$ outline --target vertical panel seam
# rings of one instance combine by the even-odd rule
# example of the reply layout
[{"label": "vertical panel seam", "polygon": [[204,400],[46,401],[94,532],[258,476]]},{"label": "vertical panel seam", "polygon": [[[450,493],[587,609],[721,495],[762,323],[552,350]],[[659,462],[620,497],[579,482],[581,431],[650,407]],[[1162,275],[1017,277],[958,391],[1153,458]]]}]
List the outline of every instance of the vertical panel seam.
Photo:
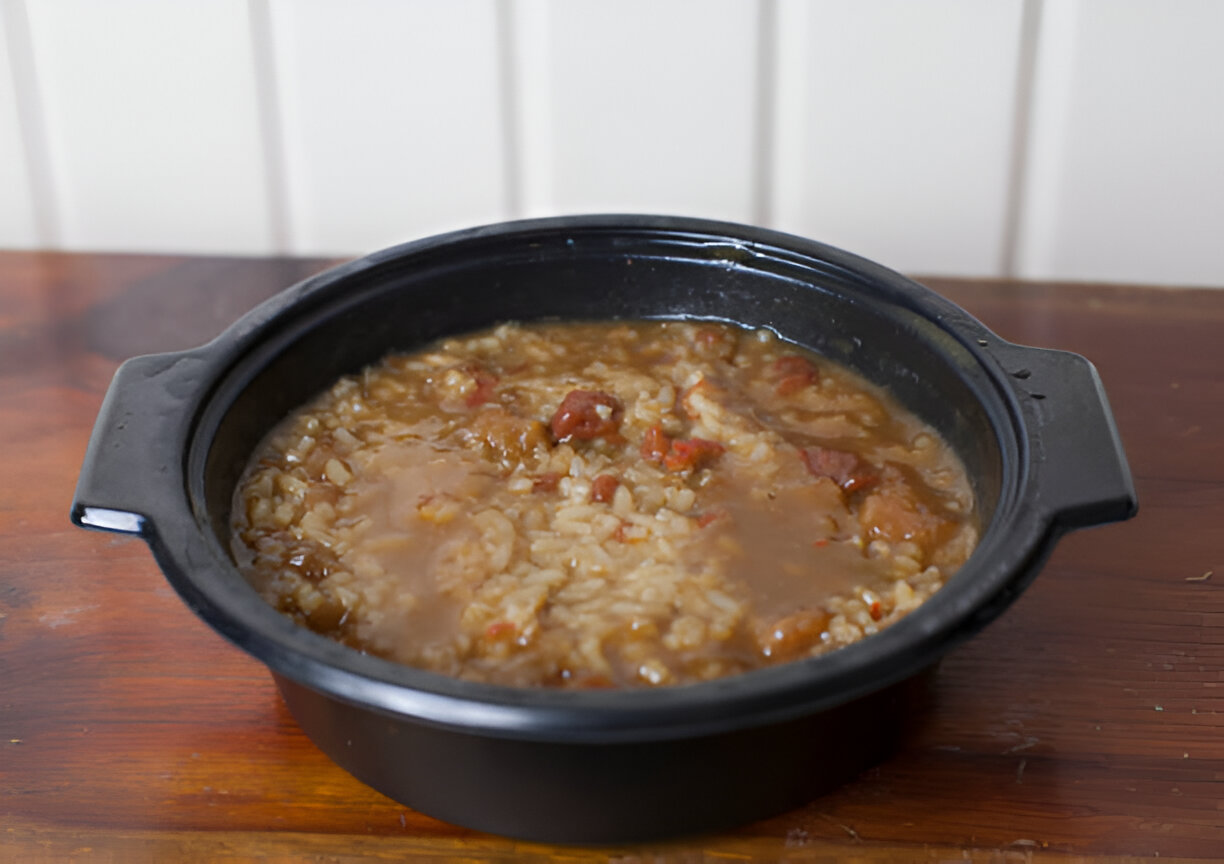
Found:
[{"label": "vertical panel seam", "polygon": [[999,267],[999,274],[1004,278],[1017,278],[1020,233],[1027,201],[1026,191],[1028,179],[1030,155],[1030,133],[1033,120],[1036,61],[1044,0],[1022,0],[1016,82],[1013,97],[1012,136],[1005,197]]},{"label": "vertical panel seam", "polygon": [[13,81],[20,139],[29,186],[36,242],[46,248],[61,248],[62,236],[56,194],[56,185],[49,147],[49,137],[42,105],[42,92],[33,49],[32,33],[24,0],[0,0],[4,5],[10,72]]},{"label": "vertical panel seam", "polygon": [[292,248],[292,223],[287,181],[285,143],[272,31],[273,27],[269,0],[248,0],[248,8],[258,129],[259,134],[269,235],[273,254],[288,254]]},{"label": "vertical panel seam", "polygon": [[552,119],[550,67],[550,10],[547,0],[506,0],[511,57],[514,67],[514,87],[510,95],[514,102],[510,109],[514,114],[513,130],[516,137],[514,155],[517,162],[517,191],[520,216],[554,215],[554,160],[556,129]]},{"label": "vertical panel seam", "polygon": [[753,163],[752,218],[756,224],[766,226],[772,223],[774,206],[773,189],[775,178],[774,152],[775,120],[775,92],[780,73],[778,68],[776,31],[778,18],[776,0],[759,0],[757,19],[757,58],[756,67],[757,101],[755,113],[755,127]]},{"label": "vertical panel seam", "polygon": [[805,0],[772,0],[776,7],[774,42],[774,72],[772,101],[769,206],[772,219],[771,227],[782,227],[792,231],[805,225],[802,189],[806,188],[806,163],[813,158],[806,141],[809,137],[806,50],[802,42],[810,26],[808,19],[810,7]]},{"label": "vertical panel seam", "polygon": [[509,218],[520,218],[523,214],[522,190],[523,186],[523,170],[518,111],[519,101],[518,92],[522,85],[517,73],[517,55],[509,0],[493,0],[495,7],[494,13],[496,32],[498,81],[497,86],[503,144],[502,149],[504,210]]}]

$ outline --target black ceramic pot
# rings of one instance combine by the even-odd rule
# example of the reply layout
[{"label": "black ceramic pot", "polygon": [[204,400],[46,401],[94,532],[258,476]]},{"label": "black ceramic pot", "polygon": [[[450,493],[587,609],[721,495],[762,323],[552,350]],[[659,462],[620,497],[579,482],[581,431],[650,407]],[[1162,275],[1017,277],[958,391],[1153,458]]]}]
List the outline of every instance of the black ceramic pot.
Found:
[{"label": "black ceramic pot", "polygon": [[[118,372],[100,412],[76,492],[71,518],[81,526],[140,534],[184,601],[217,631],[268,665],[294,717],[323,751],[358,778],[406,805],[455,823],[517,837],[556,842],[617,842],[711,830],[781,811],[847,779],[888,752],[915,715],[912,695],[940,657],[996,617],[1033,578],[1063,531],[1132,516],[1137,504],[1125,457],[1096,371],[1080,356],[1008,344],[954,305],[890,270],[819,243],[756,228],[700,220],[633,216],[592,216],[509,223],[443,235],[382,251],[307,280],[262,304],[202,349],[131,359]],[[952,442],[973,478],[985,528],[977,551],[930,601],[884,632],[829,655],[702,684],[656,690],[584,692],[513,689],[454,680],[364,655],[297,627],[262,601],[237,572],[228,550],[230,497],[249,454],[273,423],[339,377],[396,350],[504,320],[675,317],[721,319],[774,330],[883,384]]]}]

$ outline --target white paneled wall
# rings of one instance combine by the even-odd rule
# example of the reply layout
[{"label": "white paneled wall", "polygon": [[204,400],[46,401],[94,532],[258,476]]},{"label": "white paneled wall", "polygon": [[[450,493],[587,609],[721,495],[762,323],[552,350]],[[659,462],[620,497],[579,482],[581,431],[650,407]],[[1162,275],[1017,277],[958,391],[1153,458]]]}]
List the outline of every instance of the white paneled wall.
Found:
[{"label": "white paneled wall", "polygon": [[1021,227],[1021,258],[1026,276],[1114,280],[1224,284],[1224,3],[1213,0],[1173,0],[1157,3],[1146,0],[1086,0],[1082,2],[1048,2],[1039,48],[1029,146],[1031,152],[1029,198]]},{"label": "white paneled wall", "polygon": [[0,247],[251,253],[357,254],[434,231],[521,216],[600,211],[683,213],[770,225],[834,243],[912,272],[1224,285],[1224,1],[1187,0],[497,0],[0,0]]},{"label": "white paneled wall", "polygon": [[26,3],[29,39],[36,68],[46,145],[58,217],[57,239],[66,248],[227,251],[266,252],[271,237],[248,11],[246,0],[116,0],[35,0]]},{"label": "white paneled wall", "polygon": [[532,10],[526,2],[515,11],[529,19],[518,29],[523,45],[515,52],[521,79],[540,103],[523,124],[519,151],[528,154],[542,145],[546,154],[522,190],[525,210],[533,215],[560,212],[674,212],[725,219],[749,220],[753,208],[756,125],[758,114],[758,4],[744,0],[619,0],[552,0]]},{"label": "white paneled wall", "polygon": [[778,130],[775,140],[775,220],[785,230],[821,238],[905,269],[936,273],[998,273],[1002,264],[1014,132],[1022,0],[926,0],[841,0],[813,3],[802,0],[783,0],[780,8],[778,66]]},{"label": "white paneled wall", "polygon": [[2,15],[0,19],[0,50],[6,63],[0,67],[0,246],[33,247],[43,242],[36,219],[35,198],[31,182],[31,174],[26,161],[26,147],[21,138],[23,127],[17,82],[20,69],[28,65],[22,55],[22,44],[12,38],[11,15]]},{"label": "white paneled wall", "polygon": [[290,249],[300,253],[347,253],[370,250],[432,232],[502,218],[508,210],[507,171],[500,81],[503,65],[495,0],[356,0],[339,9],[336,0],[272,0],[271,32],[286,177]]}]

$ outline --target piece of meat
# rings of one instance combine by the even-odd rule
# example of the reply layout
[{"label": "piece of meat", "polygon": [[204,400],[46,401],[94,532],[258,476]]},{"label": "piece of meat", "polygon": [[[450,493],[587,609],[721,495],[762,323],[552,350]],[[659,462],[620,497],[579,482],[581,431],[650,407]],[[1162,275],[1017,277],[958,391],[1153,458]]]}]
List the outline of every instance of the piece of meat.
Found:
[{"label": "piece of meat", "polygon": [[852,492],[870,487],[878,483],[879,477],[874,468],[863,460],[855,453],[822,447],[812,447],[800,449],[801,459],[809,472],[815,477],[825,477],[831,479],[846,492]]},{"label": "piece of meat", "polygon": [[494,621],[487,626],[485,632],[485,637],[490,640],[494,640],[508,639],[514,636],[517,632],[517,626],[512,622],[504,619]]},{"label": "piece of meat", "polygon": [[498,376],[478,363],[467,363],[438,371],[435,377],[428,378],[434,396],[442,409],[449,412],[476,409],[496,399],[496,387],[500,380]]},{"label": "piece of meat", "polygon": [[534,479],[532,487],[532,492],[543,492],[547,493],[556,491],[563,475],[556,472],[545,472]]},{"label": "piece of meat", "polygon": [[623,406],[614,396],[600,391],[573,390],[565,397],[552,418],[550,424],[553,435],[557,441],[580,440],[589,440],[601,437],[610,438],[617,436],[623,413]]},{"label": "piece of meat", "polygon": [[662,462],[666,469],[676,472],[691,470],[706,466],[725,451],[725,447],[717,442],[701,438],[681,439],[670,439],[657,424],[647,430],[640,448],[641,455],[649,461]]},{"label": "piece of meat", "polygon": [[469,440],[476,440],[500,460],[518,461],[541,445],[548,445],[549,439],[546,427],[538,421],[518,416],[500,407],[490,407],[476,413],[470,424]]},{"label": "piece of meat", "polygon": [[787,615],[775,621],[757,627],[754,634],[757,645],[762,655],[773,660],[784,660],[793,659],[805,654],[813,647],[820,643],[822,634],[827,628],[832,617],[824,610],[819,608],[811,610],[805,609]]},{"label": "piece of meat", "polygon": [[492,400],[495,395],[495,388],[499,380],[498,376],[478,367],[472,367],[467,370],[475,382],[475,387],[465,398],[465,404],[470,408],[475,408],[485,404]]},{"label": "piece of meat", "polygon": [[815,365],[807,358],[797,355],[786,355],[774,361],[771,370],[775,380],[775,392],[780,396],[788,396],[816,383],[819,381],[819,373]]},{"label": "piece of meat", "polygon": [[732,360],[736,352],[738,339],[734,332],[723,327],[698,327],[693,334],[693,343],[696,353],[703,358],[728,362]]},{"label": "piece of meat", "polygon": [[709,464],[725,451],[725,447],[717,442],[699,438],[672,440],[668,453],[663,458],[663,464],[668,470],[676,472],[699,469]]},{"label": "piece of meat", "polygon": [[863,499],[859,513],[859,519],[868,540],[878,538],[893,542],[912,541],[918,544],[928,556],[934,546],[951,525],[951,521],[935,513],[922,499],[919,493],[897,468],[890,466],[885,469],[883,481]]}]

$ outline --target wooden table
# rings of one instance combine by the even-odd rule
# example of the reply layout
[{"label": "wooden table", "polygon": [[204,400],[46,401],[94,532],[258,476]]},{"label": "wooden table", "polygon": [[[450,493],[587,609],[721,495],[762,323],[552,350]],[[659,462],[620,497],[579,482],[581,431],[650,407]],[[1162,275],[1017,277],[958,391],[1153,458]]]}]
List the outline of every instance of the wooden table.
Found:
[{"label": "wooden table", "polygon": [[1140,515],[1132,521],[1066,537],[1036,583],[1003,618],[945,659],[930,713],[905,751],[841,789],[784,815],[723,834],[639,849],[552,849],[462,830],[408,810],[351,779],[314,748],[290,719],[263,667],[210,631],[171,592],[141,541],[78,530],[68,523],[69,501],[94,417],[115,366],[130,355],[189,347],[207,340],[257,301],[325,266],[319,261],[6,253],[0,256],[0,861],[397,860],[417,856],[653,860],[653,856],[880,861],[953,860],[1224,860],[1224,292],[927,279],[1009,340],[1082,352],[1097,363],[1109,392],[1140,492]]}]

